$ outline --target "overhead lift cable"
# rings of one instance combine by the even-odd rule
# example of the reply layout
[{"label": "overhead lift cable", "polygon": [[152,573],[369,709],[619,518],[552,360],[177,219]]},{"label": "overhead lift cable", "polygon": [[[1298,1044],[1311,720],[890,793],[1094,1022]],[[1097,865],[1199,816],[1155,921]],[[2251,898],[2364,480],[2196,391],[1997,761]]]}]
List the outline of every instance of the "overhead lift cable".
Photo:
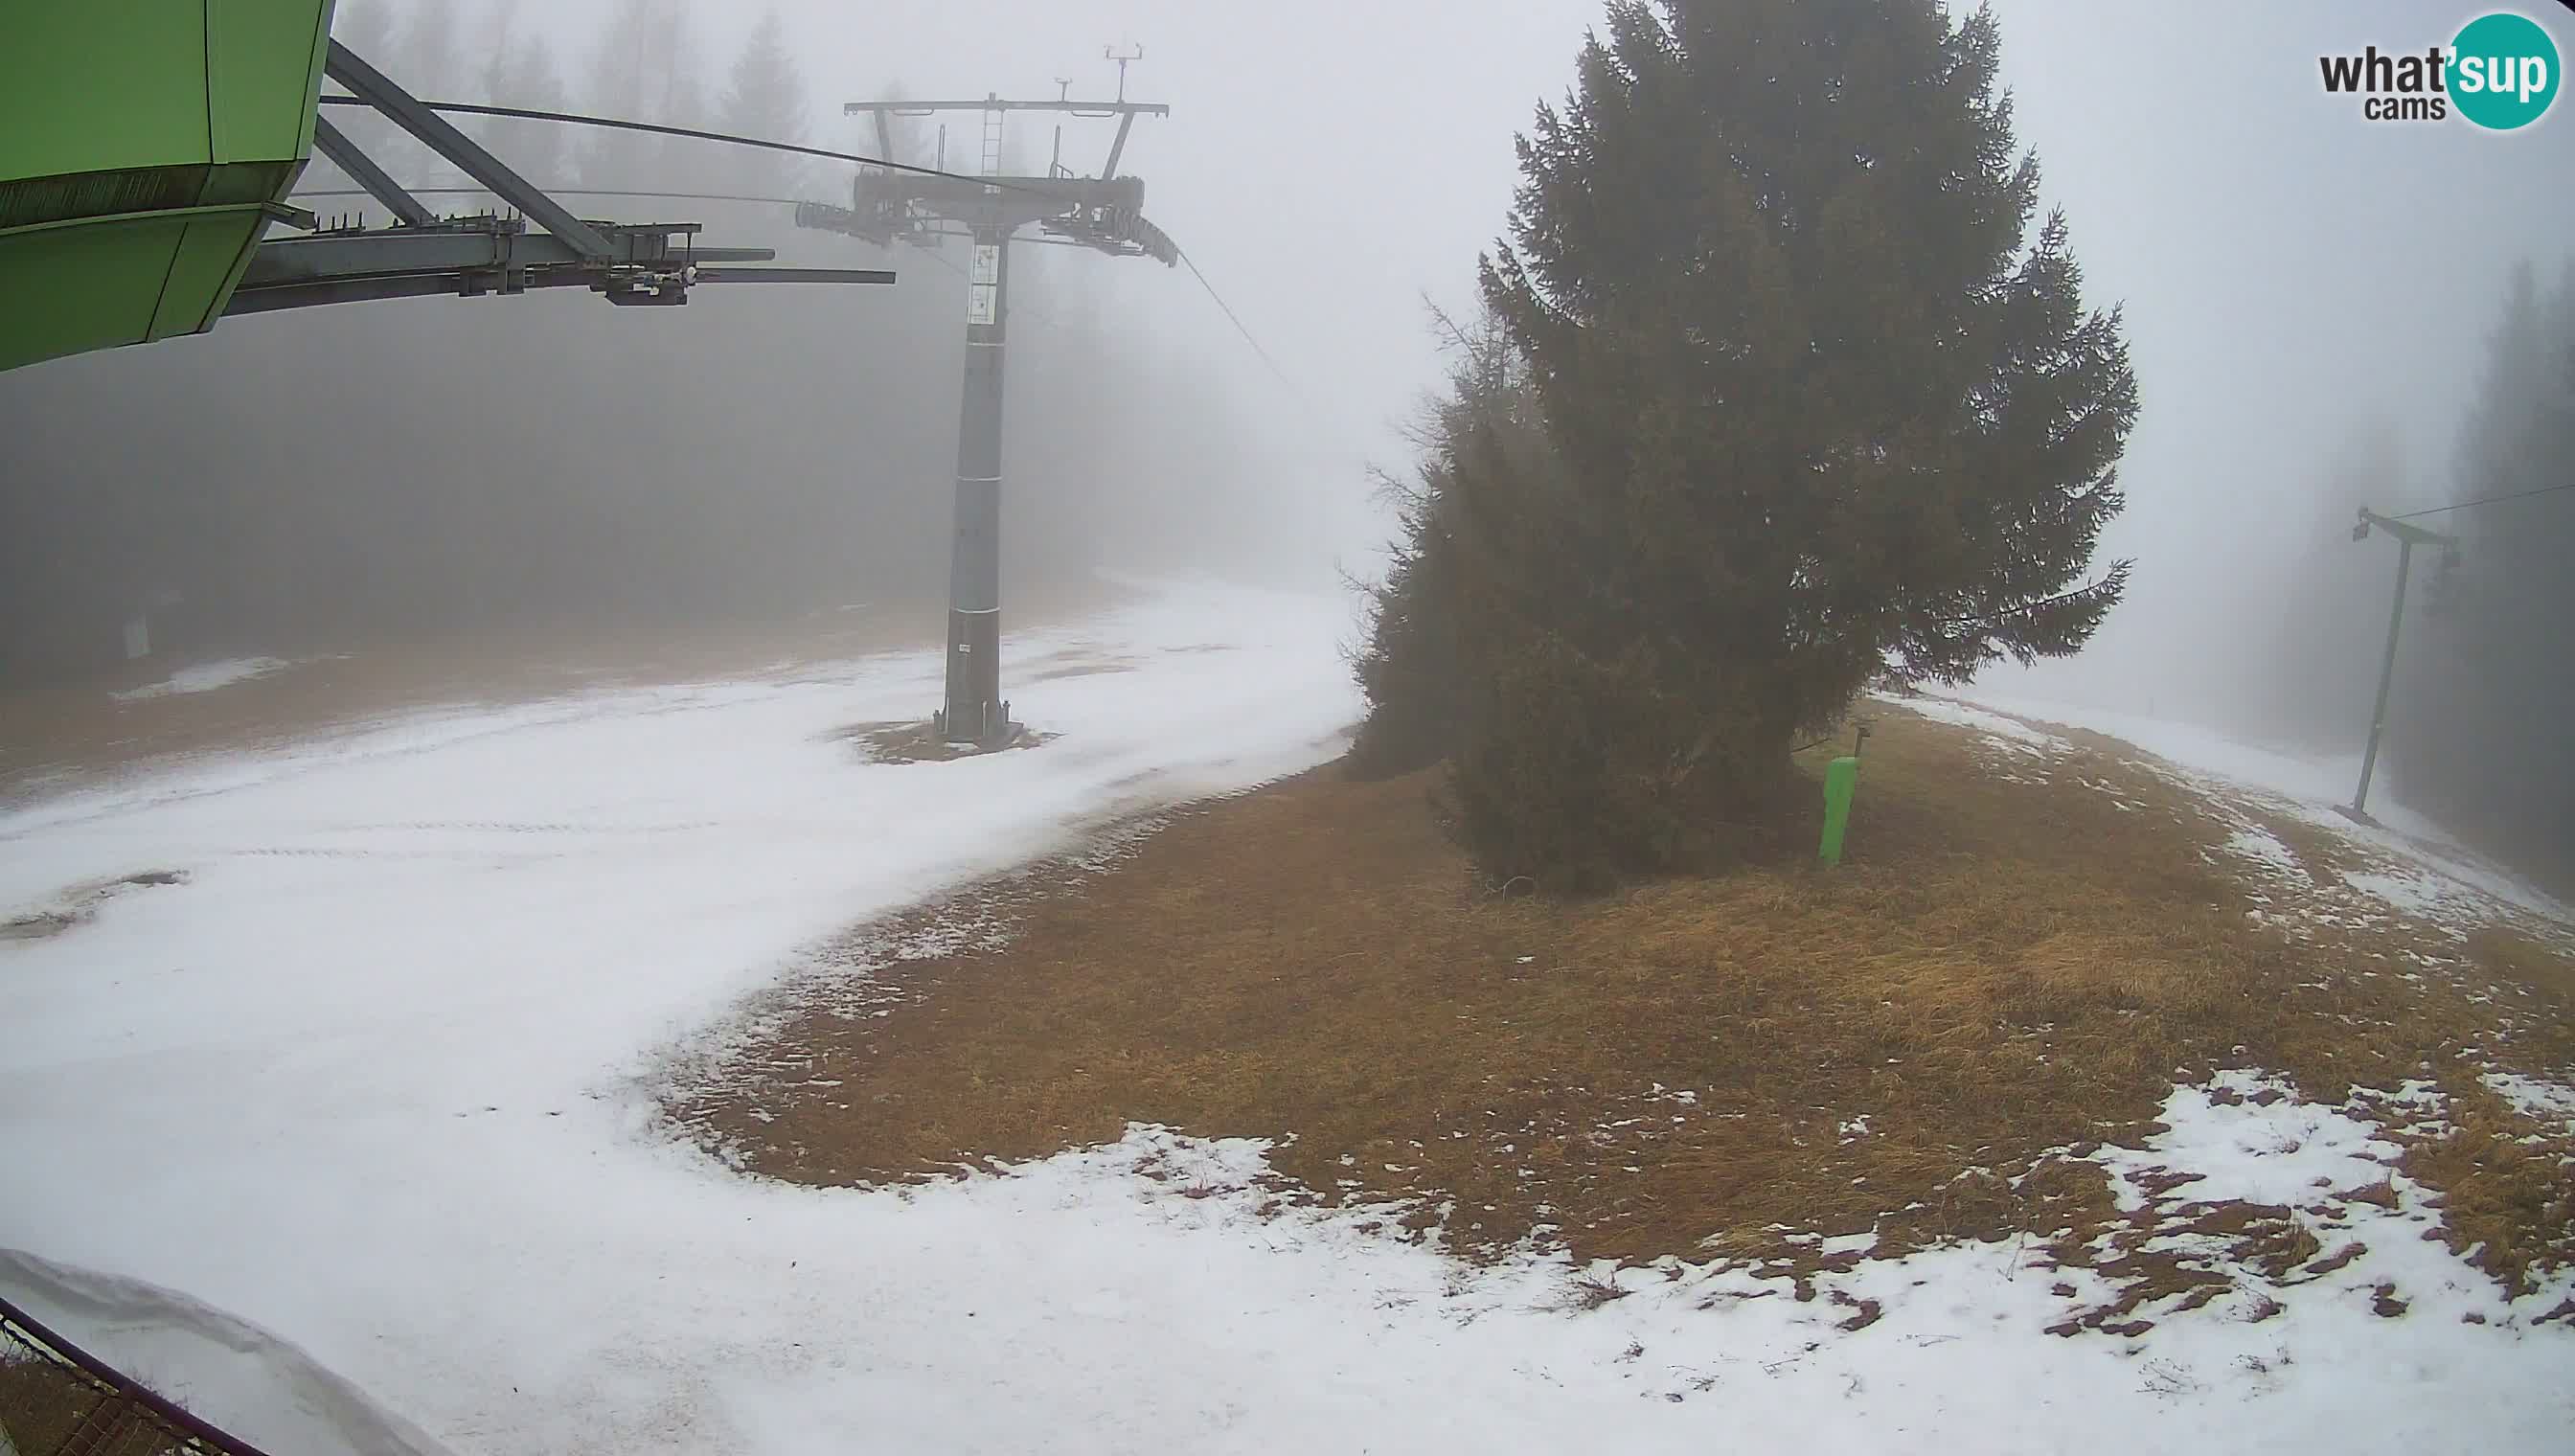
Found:
[{"label": "overhead lift cable", "polygon": [[[435,112],[540,121],[686,138],[854,163],[913,174],[998,187],[1012,191],[1032,190],[933,168],[895,162],[882,158],[730,133],[558,111],[478,103],[422,102],[421,106]],[[360,97],[325,93],[318,100],[325,105],[367,105]]]}]

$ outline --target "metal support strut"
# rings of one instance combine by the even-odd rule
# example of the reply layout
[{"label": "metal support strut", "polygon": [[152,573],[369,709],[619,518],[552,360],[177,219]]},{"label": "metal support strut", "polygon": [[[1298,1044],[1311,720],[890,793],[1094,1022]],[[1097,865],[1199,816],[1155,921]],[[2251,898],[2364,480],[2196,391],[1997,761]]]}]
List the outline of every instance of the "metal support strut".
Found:
[{"label": "metal support strut", "polygon": [[385,204],[405,226],[430,227],[438,221],[437,216],[397,182],[347,136],[326,116],[316,115],[314,139],[316,148],[377,200]]},{"label": "metal support strut", "polygon": [[370,108],[423,144],[512,211],[441,218],[392,176],[327,115],[314,118],[314,146],[399,220],[396,227],[322,226],[310,214],[294,213],[309,236],[262,243],[249,258],[223,309],[230,316],[362,301],[442,295],[516,295],[539,289],[583,287],[619,307],[683,305],[698,283],[893,283],[891,270],[724,267],[771,262],[775,249],[702,246],[695,223],[629,224],[584,220],[447,121],[441,112],[470,106],[421,101],[340,42],[331,41],[324,72],[351,94],[318,96],[316,104]]},{"label": "metal support strut", "polygon": [[576,253],[595,262],[611,262],[617,251],[609,239],[524,179],[496,157],[335,39],[328,44],[325,73],[503,201],[518,209]]}]

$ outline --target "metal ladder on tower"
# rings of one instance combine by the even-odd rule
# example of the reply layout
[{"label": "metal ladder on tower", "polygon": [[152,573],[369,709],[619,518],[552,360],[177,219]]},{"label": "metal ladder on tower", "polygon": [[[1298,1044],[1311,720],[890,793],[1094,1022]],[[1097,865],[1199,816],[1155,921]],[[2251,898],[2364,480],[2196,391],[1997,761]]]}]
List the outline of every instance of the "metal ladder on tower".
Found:
[{"label": "metal ladder on tower", "polygon": [[[983,113],[983,139],[980,175],[988,179],[998,176],[1002,158],[1002,146],[1006,113],[999,110],[988,110]],[[997,193],[999,189],[988,185],[985,190],[987,194]]]}]

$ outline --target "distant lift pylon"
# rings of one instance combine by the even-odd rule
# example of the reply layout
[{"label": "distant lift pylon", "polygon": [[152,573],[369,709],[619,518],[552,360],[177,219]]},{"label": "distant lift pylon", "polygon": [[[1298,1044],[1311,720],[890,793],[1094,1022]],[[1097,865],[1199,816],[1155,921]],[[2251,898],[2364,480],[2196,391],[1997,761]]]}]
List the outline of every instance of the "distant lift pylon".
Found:
[{"label": "distant lift pylon", "polygon": [[2400,638],[2413,551],[2417,545],[2443,548],[2445,569],[2456,565],[2460,543],[2455,537],[2421,528],[2361,507],[2351,535],[2355,542],[2366,541],[2374,527],[2397,539],[2400,545],[2399,563],[2376,697],[2354,799],[2344,812],[2359,822],[2375,824],[2365,808],[2385,727]]},{"label": "distant lift pylon", "polygon": [[[1124,65],[1142,54],[1121,56],[1121,86],[1117,100],[1009,101],[994,93],[979,101],[863,101],[846,104],[844,114],[873,116],[881,155],[893,156],[893,117],[969,111],[983,114],[980,180],[866,168],[855,179],[851,208],[808,202],[797,209],[798,226],[846,234],[886,248],[898,242],[934,248],[950,237],[970,240],[966,348],[958,455],[944,703],[934,716],[934,730],[944,741],[992,748],[1006,745],[1019,733],[1000,683],[1000,531],[1003,469],[1002,438],[1011,241],[1033,225],[1056,241],[1116,256],[1145,256],[1175,267],[1180,250],[1143,215],[1143,180],[1116,174],[1136,117],[1169,115],[1169,106],[1127,101]],[[1055,158],[1044,175],[1002,175],[1003,127],[1012,112],[1056,113],[1082,118],[1117,118],[1119,128],[1100,177],[1083,177],[1062,166],[1062,129],[1058,126]]]}]

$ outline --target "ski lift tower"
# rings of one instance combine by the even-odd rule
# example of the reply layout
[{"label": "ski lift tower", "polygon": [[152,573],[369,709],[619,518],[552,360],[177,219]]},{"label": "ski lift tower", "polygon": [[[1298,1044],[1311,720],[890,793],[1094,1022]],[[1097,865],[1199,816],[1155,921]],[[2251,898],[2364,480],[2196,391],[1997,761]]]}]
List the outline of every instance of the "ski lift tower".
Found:
[{"label": "ski lift tower", "polygon": [[2347,817],[2376,827],[2376,821],[2366,813],[2366,802],[2384,731],[2398,650],[2413,549],[2418,546],[2442,548],[2441,577],[2445,581],[2460,562],[2460,541],[2455,537],[2408,524],[2404,520],[2386,517],[2365,507],[2360,509],[2350,537],[2355,543],[2368,541],[2373,526],[2398,540],[2400,547],[2399,566],[2376,700],[2354,799],[2348,807],[2337,806]]},{"label": "ski lift tower", "polygon": [[[1053,101],[1004,100],[996,93],[975,101],[860,101],[846,104],[844,114],[872,116],[881,156],[893,153],[894,119],[963,111],[982,114],[979,181],[865,167],[855,179],[851,208],[809,202],[798,207],[798,226],[849,234],[884,248],[898,242],[934,248],[950,237],[971,242],[963,396],[957,463],[945,699],[933,728],[944,741],[992,748],[1006,745],[1018,732],[1000,687],[1000,530],[1004,372],[1011,249],[1015,237],[1034,227],[1043,242],[1178,264],[1179,248],[1142,214],[1144,181],[1117,172],[1136,117],[1169,115],[1169,106],[1129,101],[1125,94],[1126,65],[1142,56],[1142,49],[1107,54],[1121,66],[1116,100],[1073,100],[1068,82]],[[1083,176],[1063,166],[1063,125],[1056,128],[1054,157],[1044,175],[1002,174],[1006,120],[1015,111],[1118,121],[1116,135],[1099,176]],[[947,167],[944,127],[938,165]]]}]

